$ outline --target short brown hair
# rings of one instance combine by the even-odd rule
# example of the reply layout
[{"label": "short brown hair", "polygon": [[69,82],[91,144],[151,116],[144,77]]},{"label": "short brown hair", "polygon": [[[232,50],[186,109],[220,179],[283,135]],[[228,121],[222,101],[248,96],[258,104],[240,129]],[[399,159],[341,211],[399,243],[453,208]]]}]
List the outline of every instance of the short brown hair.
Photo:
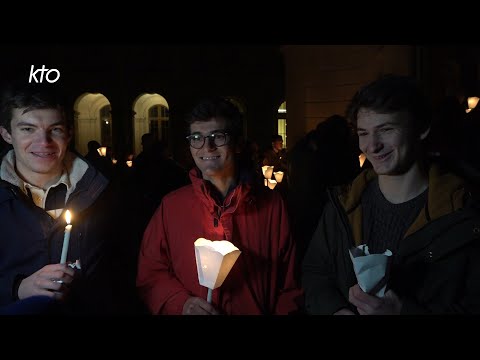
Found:
[{"label": "short brown hair", "polygon": [[372,110],[379,113],[388,113],[407,112],[414,127],[420,132],[427,130],[431,123],[432,119],[431,105],[429,100],[421,87],[415,78],[407,76],[388,74],[360,88],[353,97],[348,105],[346,114],[349,121],[356,127],[358,113],[360,109]]},{"label": "short brown hair", "polygon": [[3,126],[10,134],[11,130],[11,122],[14,109],[26,108],[25,109],[24,113],[38,109],[56,109],[61,112],[65,121],[67,128],[70,128],[71,124],[67,120],[65,113],[65,99],[61,93],[51,85],[28,84],[28,86],[18,87],[11,86],[3,91],[1,102],[0,117],[0,126]]},{"label": "short brown hair", "polygon": [[243,129],[243,118],[241,113],[237,107],[229,100],[225,98],[216,96],[202,100],[197,104],[187,118],[187,123],[189,126],[194,122],[208,121],[213,118],[222,119],[225,121],[226,129],[236,142],[242,135]]}]

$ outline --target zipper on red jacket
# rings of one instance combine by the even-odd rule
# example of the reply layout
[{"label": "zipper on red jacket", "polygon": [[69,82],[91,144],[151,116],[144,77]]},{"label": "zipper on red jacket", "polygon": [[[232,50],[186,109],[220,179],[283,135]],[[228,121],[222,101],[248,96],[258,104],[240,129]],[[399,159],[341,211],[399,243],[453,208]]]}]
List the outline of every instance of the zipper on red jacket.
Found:
[{"label": "zipper on red jacket", "polygon": [[218,227],[218,218],[214,217],[214,222],[213,220],[214,227]]}]

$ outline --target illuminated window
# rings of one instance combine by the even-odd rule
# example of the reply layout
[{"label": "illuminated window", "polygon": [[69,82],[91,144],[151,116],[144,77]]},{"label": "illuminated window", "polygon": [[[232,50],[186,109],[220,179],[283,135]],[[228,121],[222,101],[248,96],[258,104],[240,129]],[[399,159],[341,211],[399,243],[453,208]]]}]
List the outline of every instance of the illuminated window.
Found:
[{"label": "illuminated window", "polygon": [[283,102],[278,109],[278,134],[282,136],[283,140],[283,148],[287,148],[287,130],[286,132],[287,123],[286,116],[287,118],[286,102]]},{"label": "illuminated window", "polygon": [[148,111],[149,132],[153,134],[155,140],[160,140],[166,144],[168,144],[168,130],[169,112],[168,108],[162,105],[155,105],[150,107]]}]

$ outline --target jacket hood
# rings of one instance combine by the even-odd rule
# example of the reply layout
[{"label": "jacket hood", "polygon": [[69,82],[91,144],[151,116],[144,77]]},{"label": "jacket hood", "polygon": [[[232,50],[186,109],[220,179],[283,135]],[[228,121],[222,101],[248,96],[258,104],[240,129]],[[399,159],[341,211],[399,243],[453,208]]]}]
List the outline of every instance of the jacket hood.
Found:
[{"label": "jacket hood", "polygon": [[[216,203],[212,195],[212,191],[214,191],[214,185],[210,182],[204,179],[201,172],[196,166],[190,170],[189,175],[195,194],[205,205],[210,213],[218,213],[216,207],[220,207]],[[233,190],[229,192],[224,200],[222,208],[226,211],[231,212],[235,211],[241,201],[249,201],[253,200],[252,186],[249,180],[249,176],[244,172],[240,172],[237,185]]]},{"label": "jacket hood", "polygon": [[[405,236],[409,236],[422,228],[430,222],[464,207],[465,183],[463,179],[440,166],[439,164],[434,163],[430,165],[429,172],[428,198],[425,206],[407,231]],[[371,169],[366,169],[356,177],[351,184],[340,188],[339,200],[345,211],[352,226],[353,234],[356,245],[362,244],[362,230],[361,208],[360,203],[362,194],[368,183],[377,177],[376,173]]]}]

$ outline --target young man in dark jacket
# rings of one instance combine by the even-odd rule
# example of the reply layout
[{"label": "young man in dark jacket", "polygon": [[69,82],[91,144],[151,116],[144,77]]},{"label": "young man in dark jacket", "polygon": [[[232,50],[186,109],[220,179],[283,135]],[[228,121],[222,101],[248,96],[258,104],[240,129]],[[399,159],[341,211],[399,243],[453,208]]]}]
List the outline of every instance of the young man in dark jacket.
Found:
[{"label": "young man in dark jacket", "polygon": [[[438,161],[431,162],[424,156],[422,145],[430,130],[430,113],[428,103],[414,79],[394,75],[385,77],[365,86],[355,94],[347,111],[357,129],[360,148],[372,165],[372,169],[365,170],[348,186],[330,191],[330,200],[325,209],[306,254],[303,265],[303,284],[306,294],[306,311],[311,314],[357,314],[366,315],[379,314],[480,313],[480,216],[468,184],[464,179],[448,170]],[[385,295],[380,297],[364,292],[357,283],[348,249],[361,244],[368,245],[370,253],[382,253],[387,249],[393,252]]]},{"label": "young man in dark jacket", "polygon": [[[133,285],[129,288],[122,269],[125,265],[120,256],[122,244],[113,229],[119,219],[113,213],[118,207],[113,204],[114,197],[109,189],[107,179],[80,156],[67,150],[72,136],[71,127],[65,116],[62,98],[51,89],[31,85],[5,94],[2,104],[0,133],[5,141],[13,147],[1,157],[0,162],[0,270],[0,306],[11,307],[13,302],[34,297],[47,297],[59,302],[58,311],[62,313],[109,313],[126,310],[129,294],[133,294]],[[68,209],[72,215],[70,235],[64,263],[60,263],[66,227],[65,213]],[[120,284],[126,284],[120,297]]]}]

